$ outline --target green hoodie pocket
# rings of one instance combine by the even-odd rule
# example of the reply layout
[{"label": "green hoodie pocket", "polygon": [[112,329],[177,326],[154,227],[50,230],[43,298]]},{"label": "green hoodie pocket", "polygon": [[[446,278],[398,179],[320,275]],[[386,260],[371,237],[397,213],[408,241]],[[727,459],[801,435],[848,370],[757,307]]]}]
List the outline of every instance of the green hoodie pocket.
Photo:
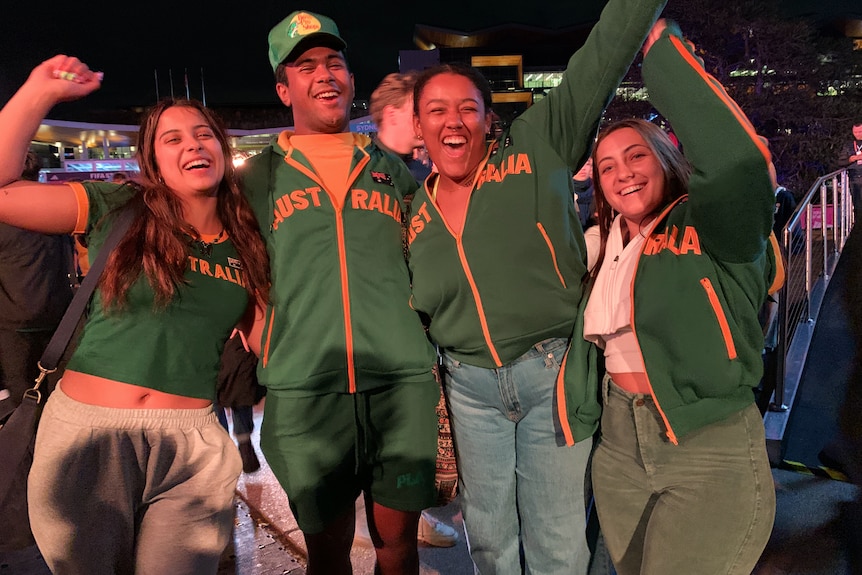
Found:
[{"label": "green hoodie pocket", "polygon": [[550,238],[541,222],[537,222],[537,227],[543,238],[549,250],[555,271],[561,283],[563,288],[567,288],[566,283],[559,268],[555,251]]},{"label": "green hoodie pocket", "polygon": [[737,355],[730,328],[728,323],[727,318],[717,294],[709,278],[702,278],[700,282],[705,291],[711,307],[716,316],[723,338],[729,359],[736,359]]}]

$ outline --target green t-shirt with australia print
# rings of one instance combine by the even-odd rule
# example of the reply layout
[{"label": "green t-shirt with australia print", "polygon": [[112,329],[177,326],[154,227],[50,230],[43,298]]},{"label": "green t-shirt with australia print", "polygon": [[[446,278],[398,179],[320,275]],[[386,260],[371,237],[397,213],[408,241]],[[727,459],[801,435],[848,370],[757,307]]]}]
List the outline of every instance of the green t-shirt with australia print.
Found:
[{"label": "green t-shirt with australia print", "polygon": [[[154,293],[143,274],[132,286],[127,295],[127,305],[122,311],[103,309],[100,289],[96,289],[80,341],[68,364],[67,369],[187,397],[214,400],[221,354],[225,341],[244,313],[248,300],[242,268],[234,246],[229,239],[212,245],[212,250],[201,250],[190,244],[185,284],[180,286],[172,301],[163,309],[154,308]],[[94,261],[115,219],[111,211],[124,205],[135,192],[135,187],[105,182],[83,182],[89,202],[89,213],[86,230],[90,260]]]}]

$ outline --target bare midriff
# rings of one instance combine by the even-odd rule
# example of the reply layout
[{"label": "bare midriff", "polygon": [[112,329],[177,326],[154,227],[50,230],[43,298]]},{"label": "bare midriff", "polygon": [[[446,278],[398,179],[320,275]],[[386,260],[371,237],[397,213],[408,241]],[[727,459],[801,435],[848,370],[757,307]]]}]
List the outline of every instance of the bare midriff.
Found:
[{"label": "bare midriff", "polygon": [[180,396],[136,385],[121,382],[70,370],[66,370],[63,375],[60,385],[64,393],[71,398],[82,403],[104,407],[127,409],[198,409],[207,407],[212,403],[210,400]]},{"label": "bare midriff", "polygon": [[646,374],[642,372],[635,372],[613,373],[609,372],[610,377],[616,385],[628,392],[640,394],[651,395],[651,389]]}]

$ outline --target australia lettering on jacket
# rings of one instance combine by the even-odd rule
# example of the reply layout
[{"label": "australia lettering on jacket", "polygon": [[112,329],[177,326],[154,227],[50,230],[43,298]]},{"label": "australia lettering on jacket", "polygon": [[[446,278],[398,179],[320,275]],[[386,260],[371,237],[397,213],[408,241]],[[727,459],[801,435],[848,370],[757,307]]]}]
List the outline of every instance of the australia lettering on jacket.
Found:
[{"label": "australia lettering on jacket", "polygon": [[533,173],[528,154],[523,153],[511,154],[499,167],[491,163],[486,164],[479,176],[476,185],[477,189],[481,188],[484,183],[491,182],[501,183],[508,175],[527,174]]},{"label": "australia lettering on jacket", "polygon": [[665,250],[669,251],[675,255],[684,255],[690,253],[698,256],[702,253],[698,235],[696,229],[691,226],[686,226],[683,231],[681,239],[677,225],[672,227],[661,232],[652,234],[648,237],[642,254],[646,256],[655,255]]},{"label": "australia lettering on jacket", "polygon": [[416,236],[423,231],[426,224],[431,221],[431,216],[428,209],[428,202],[424,201],[419,207],[415,214],[411,218],[410,224],[408,228],[408,243],[412,243]]},{"label": "australia lettering on jacket", "polygon": [[[481,188],[483,184],[490,182],[501,183],[508,175],[527,174],[533,174],[528,154],[523,153],[510,155],[500,166],[487,163],[479,175],[476,184],[477,189]],[[411,219],[408,231],[408,242],[412,242],[418,234],[424,230],[426,224],[432,220],[428,207],[427,202],[423,202]]]},{"label": "australia lettering on jacket", "polygon": [[229,262],[227,266],[217,263],[212,263],[206,260],[188,255],[190,271],[236,284],[242,287],[246,287],[241,272],[241,268],[233,265],[238,261],[233,258],[229,258]]},{"label": "australia lettering on jacket", "polygon": [[[275,200],[273,230],[277,229],[280,224],[297,212],[312,208],[321,208],[321,196],[326,194],[320,186],[314,186],[306,189],[295,190]],[[397,199],[390,195],[376,190],[367,191],[359,188],[353,188],[350,193],[350,205],[352,209],[374,211],[384,214],[400,222],[401,218],[401,206]]]}]

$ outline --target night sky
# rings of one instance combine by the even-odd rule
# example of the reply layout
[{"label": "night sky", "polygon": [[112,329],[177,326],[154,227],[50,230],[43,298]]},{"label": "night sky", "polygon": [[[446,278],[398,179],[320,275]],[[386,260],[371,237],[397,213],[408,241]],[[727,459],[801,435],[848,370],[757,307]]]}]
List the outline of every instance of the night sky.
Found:
[{"label": "night sky", "polygon": [[[358,98],[366,98],[384,75],[398,70],[398,50],[415,49],[412,37],[415,23],[468,31],[508,23],[518,23],[554,29],[594,21],[606,0],[499,0],[495,2],[454,0],[402,3],[392,10],[392,0],[310,0],[306,2],[235,2],[229,10],[220,2],[193,2],[155,0],[135,2],[89,2],[39,3],[14,0],[0,11],[0,104],[7,100],[35,65],[59,52],[77,56],[106,75],[102,89],[85,100],[92,107],[127,107],[151,105],[156,99],[156,73],[161,97],[170,94],[169,70],[176,94],[185,94],[184,75],[188,77],[190,96],[200,98],[205,95],[209,105],[277,103],[267,56],[266,37],[270,28],[295,9],[306,9],[326,14],[336,20],[348,45],[348,58],[356,79]],[[862,19],[862,0],[785,0],[784,5],[790,13],[816,12],[822,18],[854,12]],[[74,109],[70,103],[59,106]]]}]

